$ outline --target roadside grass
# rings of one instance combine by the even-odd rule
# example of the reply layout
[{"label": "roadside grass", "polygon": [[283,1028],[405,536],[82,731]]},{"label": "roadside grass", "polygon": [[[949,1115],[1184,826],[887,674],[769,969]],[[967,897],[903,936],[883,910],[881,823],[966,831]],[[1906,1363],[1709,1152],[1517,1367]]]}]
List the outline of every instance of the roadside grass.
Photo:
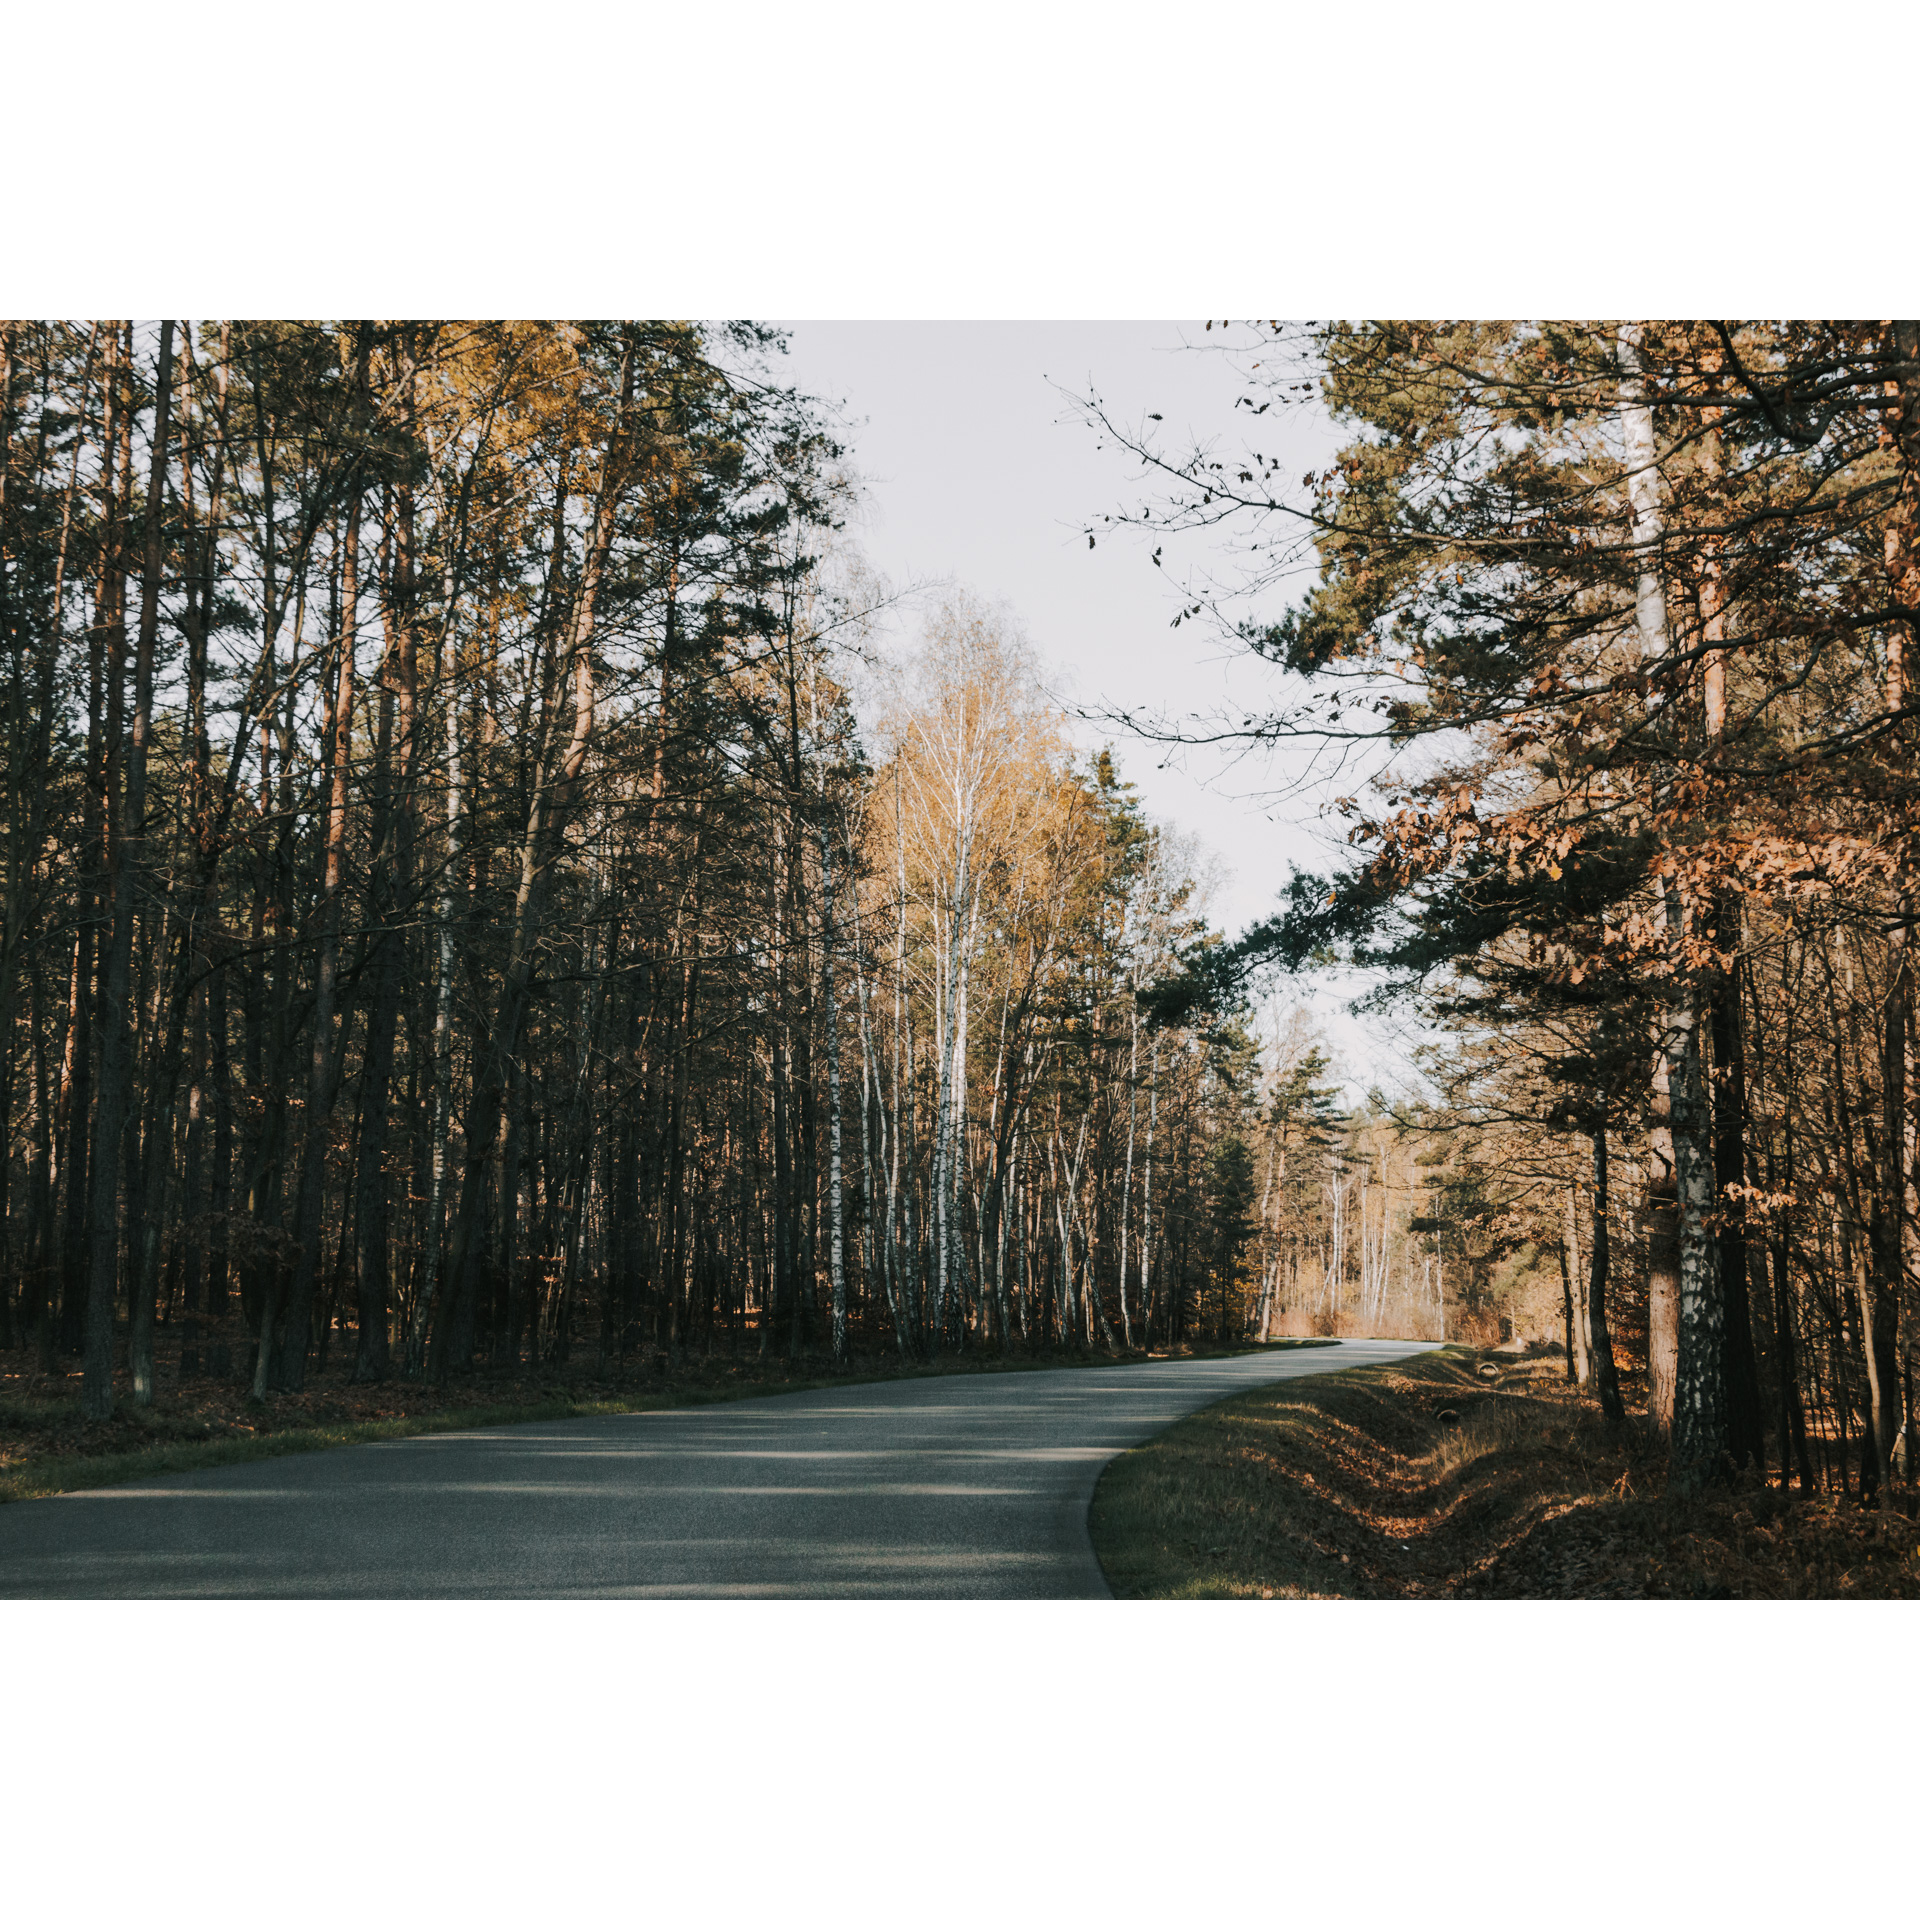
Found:
[{"label": "roadside grass", "polygon": [[[149,1475],[201,1469],[367,1442],[500,1425],[612,1414],[663,1411],[830,1387],[938,1376],[1140,1364],[1148,1360],[1218,1358],[1264,1350],[1256,1346],[1183,1348],[1112,1356],[1102,1353],[948,1358],[937,1364],[897,1364],[870,1357],[841,1372],[824,1359],[776,1360],[684,1355],[671,1374],[535,1374],[509,1379],[479,1373],[444,1389],[402,1380],[361,1387],[322,1379],[300,1394],[271,1394],[265,1407],[252,1406],[236,1382],[180,1381],[145,1410],[125,1404],[125,1381],[115,1383],[122,1400],[110,1422],[91,1426],[81,1415],[77,1378],[64,1378],[50,1389],[17,1382],[0,1393],[0,1503],[106,1486]],[[1323,1340],[1270,1341],[1266,1348],[1330,1344]]]},{"label": "roadside grass", "polygon": [[1453,1346],[1415,1359],[1267,1386],[1198,1411],[1110,1464],[1097,1490],[1089,1524],[1110,1587],[1121,1598],[1920,1597],[1920,1523],[1906,1516],[1903,1499],[1885,1512],[1778,1492],[1751,1475],[1690,1505],[1667,1498],[1664,1455],[1637,1418],[1611,1433],[1594,1407],[1568,1385],[1559,1358],[1525,1360]]}]

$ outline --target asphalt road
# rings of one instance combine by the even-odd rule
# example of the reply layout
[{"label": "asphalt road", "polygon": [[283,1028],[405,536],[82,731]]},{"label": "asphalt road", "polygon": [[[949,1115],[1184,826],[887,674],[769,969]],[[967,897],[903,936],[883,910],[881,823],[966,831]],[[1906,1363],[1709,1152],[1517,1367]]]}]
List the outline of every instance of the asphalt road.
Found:
[{"label": "asphalt road", "polygon": [[1219,1360],[922,1379],[806,1392],[679,1411],[595,1417],[403,1439],[182,1474],[0,1507],[0,1596],[214,1598],[697,1597],[1102,1598],[1108,1591],[1087,1537],[1087,1506],[1105,1461],[1207,1402],[1278,1379],[1338,1370],[1429,1350],[1415,1342],[1351,1341]]}]

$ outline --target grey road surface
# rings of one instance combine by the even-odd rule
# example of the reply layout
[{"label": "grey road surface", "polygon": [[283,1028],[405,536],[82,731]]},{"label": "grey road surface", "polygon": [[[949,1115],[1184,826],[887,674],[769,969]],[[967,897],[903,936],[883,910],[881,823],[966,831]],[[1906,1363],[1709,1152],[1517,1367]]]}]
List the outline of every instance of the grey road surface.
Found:
[{"label": "grey road surface", "polygon": [[1108,1593],[1085,1527],[1089,1500],[1104,1463],[1204,1403],[1275,1380],[1350,1368],[1429,1350],[1413,1342],[1351,1341],[1325,1348],[1283,1349],[1230,1359],[922,1379],[814,1391],[679,1411],[595,1417],[419,1437],[180,1474],[0,1507],[0,1596],[433,1598],[671,1597],[1076,1598]]}]

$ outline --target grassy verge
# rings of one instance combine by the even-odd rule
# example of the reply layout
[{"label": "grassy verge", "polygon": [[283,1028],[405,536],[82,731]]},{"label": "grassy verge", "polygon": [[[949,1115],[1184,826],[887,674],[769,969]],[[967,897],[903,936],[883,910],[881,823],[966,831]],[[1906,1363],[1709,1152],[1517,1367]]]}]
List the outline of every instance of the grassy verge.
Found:
[{"label": "grassy verge", "polygon": [[1688,1505],[1667,1498],[1663,1455],[1636,1420],[1613,1433],[1564,1380],[1559,1360],[1522,1361],[1451,1347],[1413,1360],[1265,1387],[1199,1411],[1109,1466],[1090,1516],[1094,1544],[1116,1595],[1155,1598],[1254,1597],[1920,1597],[1920,1525],[1903,1511],[1867,1512],[1829,1500],[1784,1495],[1750,1478]]},{"label": "grassy verge", "polygon": [[[907,1365],[870,1355],[842,1373],[825,1360],[766,1360],[684,1355],[671,1374],[602,1374],[585,1368],[509,1379],[479,1375],[438,1390],[422,1382],[392,1381],[364,1387],[322,1379],[300,1394],[273,1394],[265,1407],[250,1406],[237,1383],[179,1380],[149,1409],[121,1405],[107,1423],[89,1425],[80,1414],[77,1379],[12,1385],[0,1393],[0,1502],[116,1484],[129,1479],[373,1441],[492,1425],[691,1407],[760,1396],[897,1379],[1070,1367],[1138,1364],[1147,1359],[1202,1359],[1261,1349],[1184,1347],[1116,1357],[1103,1354],[949,1358],[936,1365]],[[1326,1344],[1288,1340],[1271,1346]]]}]

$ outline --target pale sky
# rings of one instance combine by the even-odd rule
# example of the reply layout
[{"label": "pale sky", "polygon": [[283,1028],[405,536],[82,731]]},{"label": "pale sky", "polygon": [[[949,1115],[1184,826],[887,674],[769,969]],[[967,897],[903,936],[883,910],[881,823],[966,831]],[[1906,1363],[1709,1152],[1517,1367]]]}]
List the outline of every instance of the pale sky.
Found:
[{"label": "pale sky", "polygon": [[[1176,715],[1271,705],[1277,676],[1198,623],[1172,629],[1183,564],[1222,574],[1238,567],[1225,542],[1194,536],[1154,568],[1146,541],[1099,528],[1098,516],[1141,496],[1137,463],[1098,444],[1067,398],[1096,387],[1113,416],[1131,425],[1156,412],[1169,445],[1183,446],[1196,435],[1239,445],[1231,401],[1245,387],[1237,367],[1208,346],[1202,322],[793,322],[784,376],[845,409],[846,437],[869,502],[853,532],[870,561],[896,583],[943,577],[1009,605],[1024,624],[1056,694],[1066,706],[1156,708]],[[1090,721],[1075,729],[1090,748],[1111,737],[1118,762],[1154,816],[1196,837],[1223,870],[1209,918],[1232,935],[1271,910],[1293,864],[1324,869],[1339,858],[1337,839],[1308,795],[1262,805],[1257,796],[1282,784],[1289,768],[1211,748],[1168,750]],[[1303,975],[1278,989],[1320,1017],[1345,1059],[1355,1091],[1377,1079],[1393,1087],[1409,1040],[1346,1016],[1344,995],[1324,976]],[[1323,464],[1336,431],[1316,413],[1269,414],[1261,445],[1293,472]]]}]

